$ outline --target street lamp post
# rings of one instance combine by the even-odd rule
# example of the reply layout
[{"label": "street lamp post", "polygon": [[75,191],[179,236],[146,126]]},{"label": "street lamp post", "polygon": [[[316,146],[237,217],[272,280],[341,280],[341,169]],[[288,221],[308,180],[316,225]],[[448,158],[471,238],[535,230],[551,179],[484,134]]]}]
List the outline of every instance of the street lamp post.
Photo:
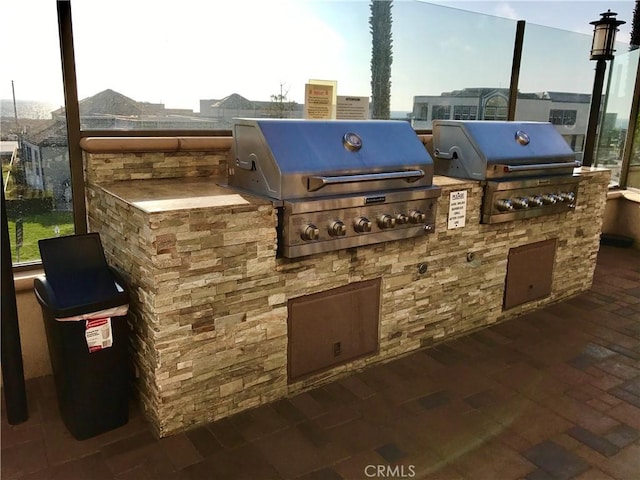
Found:
[{"label": "street lamp post", "polygon": [[606,67],[606,61],[613,59],[615,36],[619,26],[627,22],[616,19],[617,13],[609,11],[601,13],[601,19],[589,23],[594,25],[594,30],[591,50],[589,59],[597,61],[595,71],[595,75],[585,142],[583,161],[583,166],[591,166],[593,162],[596,139],[596,133],[598,124],[600,107]]}]

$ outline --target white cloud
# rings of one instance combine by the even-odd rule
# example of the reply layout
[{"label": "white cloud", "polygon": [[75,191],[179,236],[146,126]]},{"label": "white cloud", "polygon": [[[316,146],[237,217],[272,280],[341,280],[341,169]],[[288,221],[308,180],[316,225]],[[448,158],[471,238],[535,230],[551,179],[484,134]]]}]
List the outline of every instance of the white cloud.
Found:
[{"label": "white cloud", "polygon": [[516,11],[509,3],[505,2],[500,2],[494,9],[494,13],[496,16],[510,19],[515,20],[519,20],[523,18],[519,15]]}]

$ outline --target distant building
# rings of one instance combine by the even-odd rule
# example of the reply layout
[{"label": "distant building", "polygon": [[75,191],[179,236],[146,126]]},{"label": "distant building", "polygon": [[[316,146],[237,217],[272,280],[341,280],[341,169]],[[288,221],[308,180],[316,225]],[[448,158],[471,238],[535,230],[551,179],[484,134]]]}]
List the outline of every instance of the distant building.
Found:
[{"label": "distant building", "polygon": [[[507,120],[509,90],[502,88],[466,88],[431,96],[415,96],[413,106],[413,126],[417,129],[432,129],[432,120],[441,119],[470,120]],[[552,123],[575,152],[582,151],[587,126],[591,96],[587,94],[560,92],[543,92],[541,93],[519,93],[516,108],[515,119],[523,121],[542,121]]]},{"label": "distant building", "polygon": [[234,118],[267,118],[271,117],[284,118],[303,118],[303,105],[294,102],[260,101],[251,101],[236,93],[234,93],[222,99],[200,99],[200,115],[203,117],[214,119],[225,129],[231,129]]},{"label": "distant building", "polygon": [[50,192],[53,196],[55,205],[60,209],[71,209],[71,187],[66,123],[58,121],[53,121],[50,125],[43,129],[25,136],[21,139],[21,160],[27,185],[31,189],[44,192]]}]

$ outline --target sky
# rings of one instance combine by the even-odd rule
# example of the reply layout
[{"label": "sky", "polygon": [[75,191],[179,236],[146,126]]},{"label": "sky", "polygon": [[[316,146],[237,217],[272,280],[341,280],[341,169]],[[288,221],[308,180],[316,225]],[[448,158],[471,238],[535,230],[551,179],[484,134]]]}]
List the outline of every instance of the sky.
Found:
[{"label": "sky", "polygon": [[[291,101],[304,103],[304,84],[311,79],[337,80],[339,95],[370,96],[370,40],[368,0],[236,0],[232,1],[170,0],[71,0],[79,98],[85,98],[110,88],[136,100],[163,104],[169,108],[187,108],[199,111],[199,99],[219,99],[236,92],[251,100],[267,100],[282,89]],[[393,8],[392,110],[411,110],[414,95],[431,95],[466,87],[508,87],[516,20],[527,20],[520,91],[556,90],[590,93],[594,69],[588,55],[593,27],[588,24],[609,8],[618,13],[618,18],[626,21],[616,39],[628,43],[634,1],[423,1],[395,0]],[[15,82],[16,98],[45,101],[60,105],[63,98],[55,4],[53,0],[0,1],[6,49],[0,74],[0,98],[11,98],[11,79]]]},{"label": "sky", "polygon": [[631,23],[634,5],[633,1],[540,0],[533,1],[527,0],[489,1],[449,0],[445,1],[434,0],[429,3],[516,20],[524,20],[531,23],[591,35],[594,27],[588,23],[599,19],[601,13],[609,10],[618,13],[617,19],[628,22],[619,28],[617,39],[628,43],[631,29]]}]

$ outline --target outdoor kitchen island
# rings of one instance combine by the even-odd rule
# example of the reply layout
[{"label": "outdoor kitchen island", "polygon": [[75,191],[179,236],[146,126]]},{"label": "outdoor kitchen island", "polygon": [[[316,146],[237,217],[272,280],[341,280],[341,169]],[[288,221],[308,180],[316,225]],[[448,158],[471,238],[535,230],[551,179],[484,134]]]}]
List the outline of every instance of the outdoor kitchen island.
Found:
[{"label": "outdoor kitchen island", "polygon": [[[177,151],[171,148],[148,153],[121,145],[109,151],[109,145],[96,147],[85,139],[86,195],[90,231],[99,231],[109,263],[121,270],[131,288],[130,327],[140,403],[159,436],[165,436],[321,385],[367,367],[502,321],[588,290],[592,281],[610,172],[602,169],[577,168],[580,178],[576,205],[573,211],[497,224],[480,224],[483,189],[479,181],[436,176],[433,183],[443,190],[438,200],[434,234],[314,254],[293,259],[276,256],[278,211],[270,201],[227,188],[225,148]],[[311,311],[320,316],[324,299],[329,322],[349,325],[354,311],[342,309],[345,287],[364,287],[358,301],[369,299],[377,316],[365,327],[374,330],[376,348],[316,370],[292,376],[289,337],[297,327],[288,319],[296,299],[314,298]],[[540,272],[541,284],[550,274],[548,291],[537,298],[503,310],[508,261],[513,250],[532,248],[536,265],[538,244],[547,258],[551,247],[551,270]],[[464,226],[449,224],[451,193],[466,192]],[[334,357],[342,355],[339,342],[329,342]],[[531,258],[524,260],[519,268],[531,268]]]}]

